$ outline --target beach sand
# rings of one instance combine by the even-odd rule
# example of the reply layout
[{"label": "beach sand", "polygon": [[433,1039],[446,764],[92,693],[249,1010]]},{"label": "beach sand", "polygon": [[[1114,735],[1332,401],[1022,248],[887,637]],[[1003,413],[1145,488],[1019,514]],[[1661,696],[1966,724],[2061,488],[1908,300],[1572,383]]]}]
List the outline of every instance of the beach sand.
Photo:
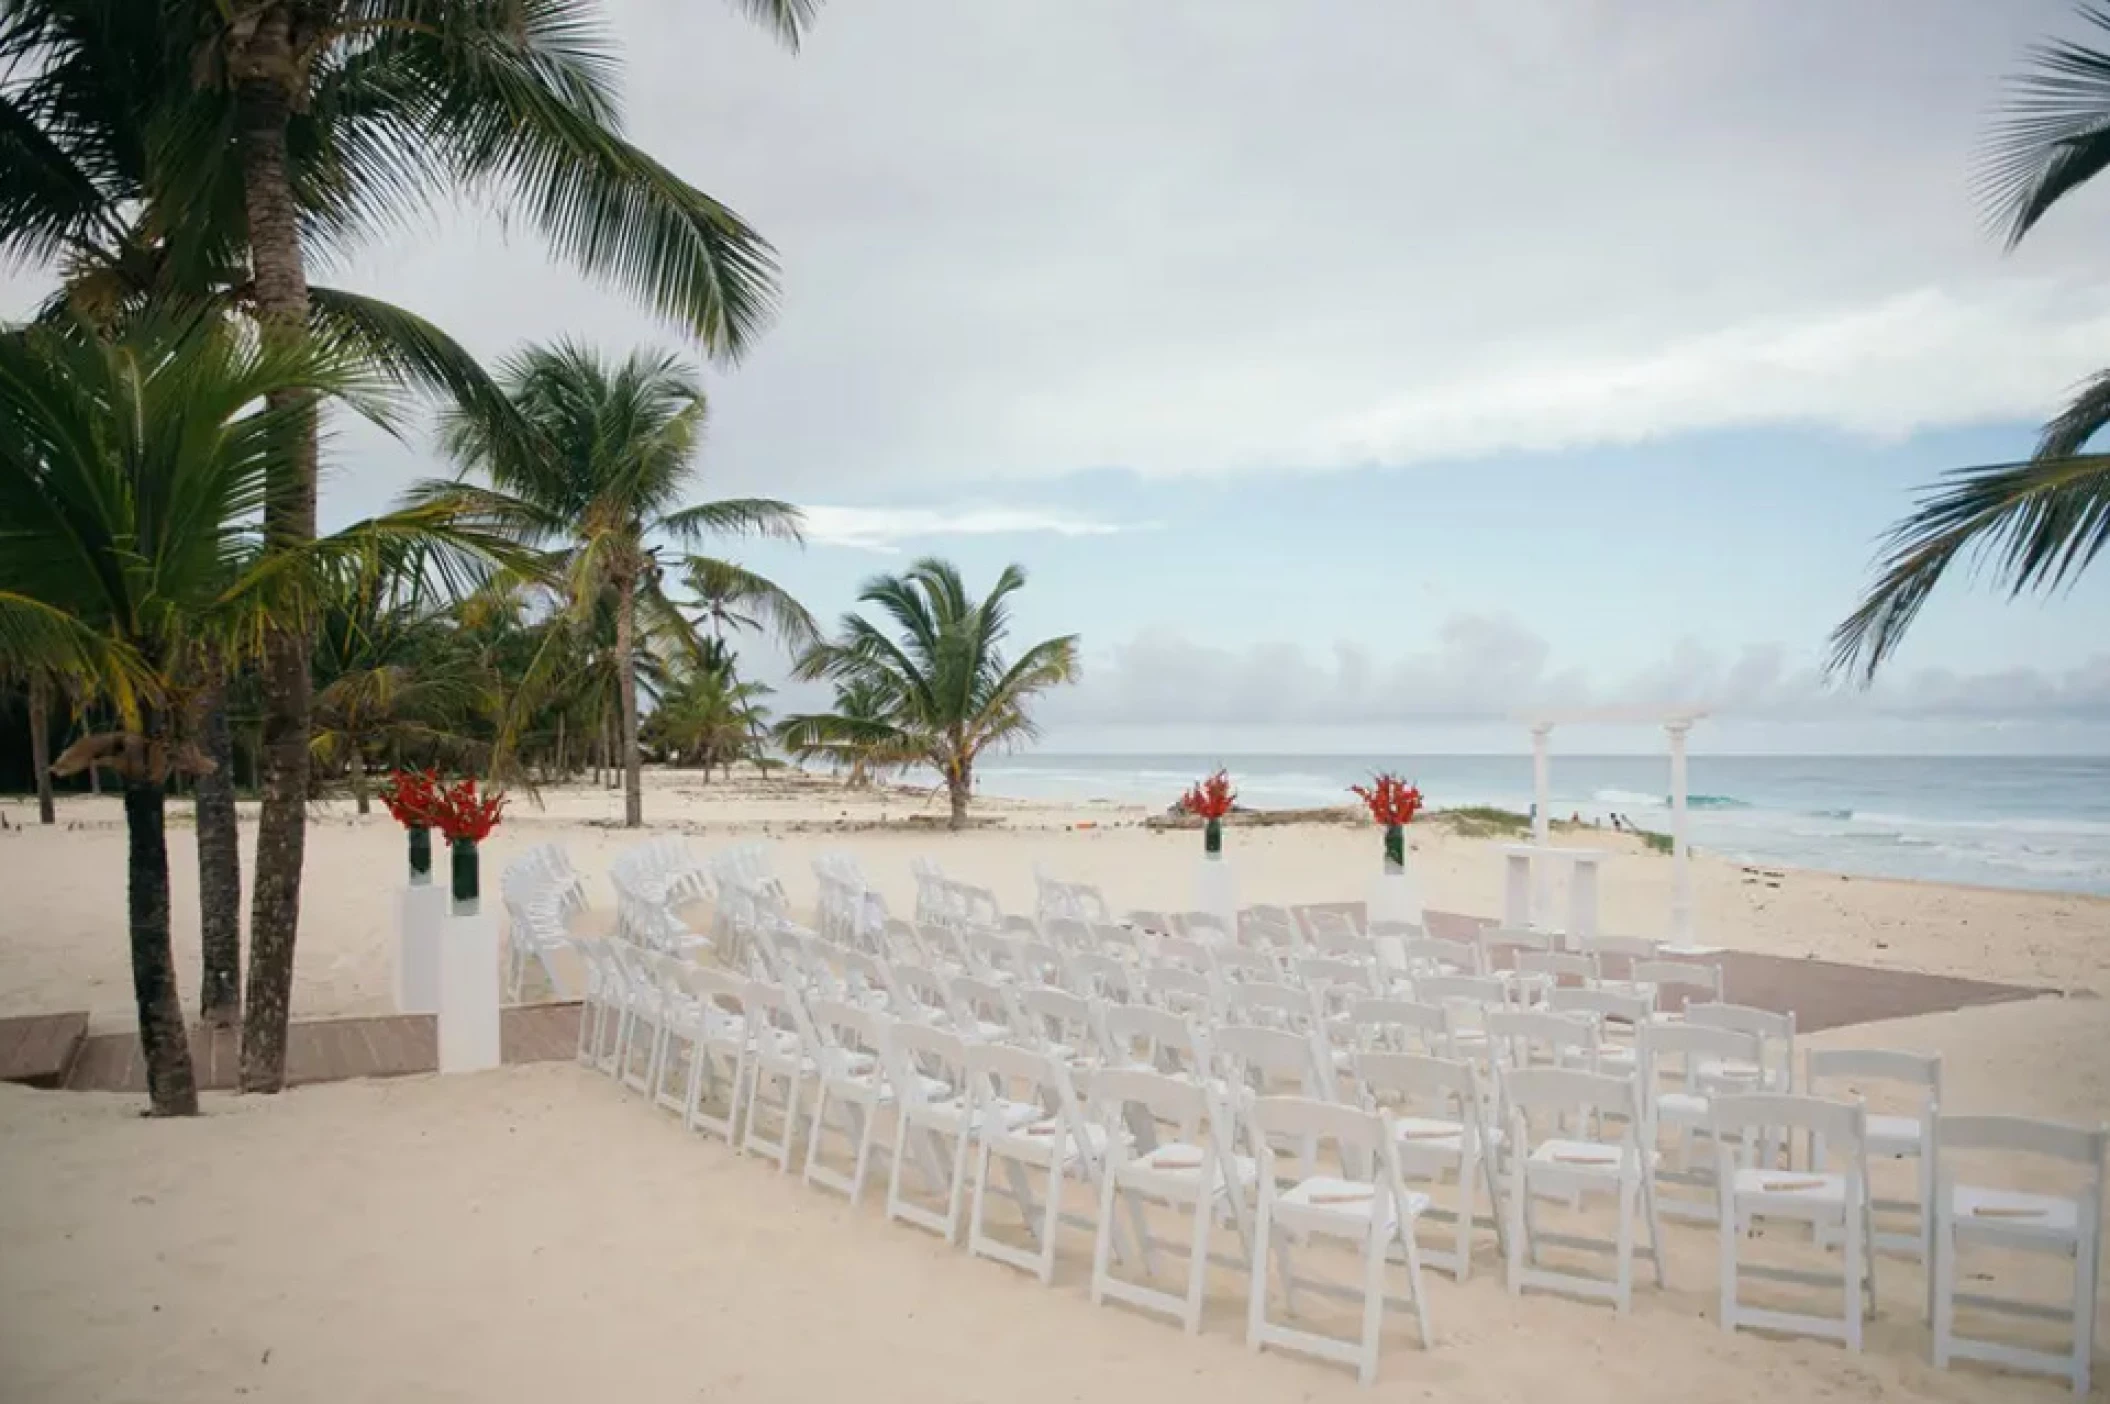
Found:
[{"label": "beach sand", "polygon": [[[697,1137],[604,1079],[566,1063],[469,1076],[310,1087],[268,1099],[208,1098],[205,1118],[181,1124],[140,1120],[135,1098],[0,1090],[0,1395],[14,1404],[69,1402],[545,1400],[974,1401],[1038,1404],[1097,1399],[1209,1404],[1369,1398],[1774,1403],[1784,1399],[2047,1401],[2070,1397],[2060,1383],[1928,1365],[1919,1268],[1887,1257],[1864,1356],[1821,1342],[1724,1335],[1715,1324],[1713,1228],[1669,1226],[1670,1290],[1638,1287],[1632,1315],[1547,1295],[1508,1296],[1488,1245],[1466,1285],[1428,1274],[1438,1350],[1419,1352],[1406,1313],[1388,1314],[1383,1376],[1374,1395],[1337,1367],[1244,1348],[1241,1283],[1218,1279],[1202,1337],[1189,1340],[1171,1323],[1087,1300],[1089,1236],[1068,1231],[1053,1289],[882,1218],[877,1195],[858,1209]],[[1811,1042],[1943,1050],[1953,1104],[2098,1120],[2110,1113],[2110,1005],[2053,999],[1841,1030]]]},{"label": "beach sand", "polygon": [[[798,903],[811,902],[811,857],[830,849],[852,853],[898,914],[913,911],[912,858],[932,856],[953,876],[992,887],[1011,911],[1033,910],[1035,864],[1061,877],[1098,883],[1119,910],[1190,905],[1199,835],[1145,830],[1137,807],[977,802],[978,827],[956,835],[942,830],[943,802],[919,794],[852,792],[825,780],[704,782],[694,773],[647,772],[647,832],[682,832],[696,849],[766,837],[775,840],[775,866]],[[1700,855],[1693,865],[1698,939],[1727,947],[1926,971],[2061,990],[2110,991],[2110,899],[1871,879],[1780,868],[1753,869]],[[129,1028],[133,1019],[124,927],[124,828],[117,799],[66,798],[57,828],[38,828],[29,805],[0,802],[0,880],[9,896],[0,923],[0,1015],[86,1008],[97,1031]],[[404,867],[404,837],[383,811],[360,819],[345,802],[318,804],[309,836],[294,1002],[298,1016],[389,1012],[395,889]],[[1243,901],[1282,903],[1365,898],[1381,856],[1378,831],[1361,823],[1230,828],[1226,841]],[[612,857],[644,836],[619,829],[620,793],[575,785],[516,800],[485,855],[487,894],[511,852],[548,839],[564,842],[589,881],[593,922],[606,920],[614,900],[602,877]],[[1672,861],[1625,835],[1590,832],[1555,836],[1559,842],[1610,849],[1600,900],[1603,930],[1659,937],[1667,933]],[[1414,826],[1412,864],[1428,906],[1494,916],[1501,907],[1500,840],[1456,838],[1428,824]],[[198,974],[195,847],[186,802],[170,806],[173,923],[185,1008],[194,1009]],[[244,858],[254,836],[245,805]]]},{"label": "beach sand", "polygon": [[[1098,1397],[1174,1404],[1382,1397],[1483,1401],[2050,1400],[2068,1397],[2059,1383],[1928,1365],[1919,1267],[1884,1259],[1881,1312],[1859,1358],[1824,1343],[1722,1335],[1715,1323],[1715,1230],[1669,1226],[1670,1290],[1639,1287],[1632,1316],[1543,1294],[1510,1298],[1488,1242],[1467,1284],[1428,1274],[1438,1350],[1419,1352],[1406,1313],[1390,1314],[1380,1394],[1365,1395],[1343,1369],[1243,1347],[1243,1279],[1216,1273],[1200,1340],[1164,1321],[1087,1302],[1088,1237],[1069,1232],[1053,1290],[883,1219],[873,1192],[860,1210],[699,1138],[596,1075],[559,1063],[449,1079],[426,1077],[302,1088],[274,1098],[208,1097],[199,1121],[145,1122],[136,1098],[0,1089],[0,1396],[15,1401],[434,1400],[949,1400],[1042,1404]],[[921,797],[653,775],[647,816],[698,847],[768,836],[795,899],[811,893],[809,858],[829,848],[852,852],[898,910],[910,908],[909,859],[925,854],[1029,911],[1033,866],[1101,884],[1116,905],[1175,907],[1186,901],[1198,836],[1144,830],[1134,809],[987,804],[988,825],[957,835],[901,827],[939,808]],[[1720,944],[2083,990],[2110,986],[2101,940],[2110,903],[1785,871],[1773,878],[1703,858],[1695,878],[1703,938]],[[59,829],[0,831],[0,1014],[88,1007],[105,1030],[132,1022],[123,933],[123,829],[116,803],[72,800]],[[1804,1046],[1893,1046],[1944,1054],[1949,1110],[2009,1110],[2097,1123],[2110,1116],[2110,1003],[2047,998],[1828,1032]],[[390,820],[328,805],[311,832],[295,1008],[305,1016],[387,1009],[393,902],[404,842]],[[1322,900],[1365,895],[1379,847],[1369,827],[1306,825],[1230,832],[1245,900]],[[608,923],[607,862],[638,836],[613,827],[619,795],[576,787],[518,804],[490,849],[487,891],[510,851],[559,838],[593,879],[592,927]],[[1492,844],[1418,829],[1414,863],[1432,907],[1494,912],[1501,874]],[[1660,934],[1668,904],[1670,861],[1607,834],[1606,929]],[[194,850],[187,825],[172,832],[177,942],[188,1002],[196,977]],[[2039,1266],[1999,1265],[2000,1286],[2058,1292]]]}]

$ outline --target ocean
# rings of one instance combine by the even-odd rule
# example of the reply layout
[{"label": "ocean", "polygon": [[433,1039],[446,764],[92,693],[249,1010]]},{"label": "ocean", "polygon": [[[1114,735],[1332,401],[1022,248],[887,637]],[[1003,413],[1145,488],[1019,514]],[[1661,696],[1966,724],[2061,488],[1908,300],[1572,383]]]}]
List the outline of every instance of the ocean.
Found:
[{"label": "ocean", "polygon": [[[1689,825],[1694,848],[1733,859],[1865,875],[2110,895],[2110,757],[1781,757],[1693,755],[1689,762]],[[1298,755],[1100,755],[1029,753],[988,759],[976,770],[980,789],[991,795],[1042,800],[1109,800],[1169,806],[1192,781],[1221,764],[1230,770],[1242,803],[1258,808],[1312,807],[1355,802],[1345,789],[1381,768],[1398,770],[1420,785],[1431,808],[1490,805],[1522,811],[1532,803],[1532,764],[1529,755],[1449,755],[1418,758]],[[1669,830],[1667,757],[1562,755],[1556,749],[1551,766],[1553,815],[1602,821],[1615,811],[1645,829]]]}]

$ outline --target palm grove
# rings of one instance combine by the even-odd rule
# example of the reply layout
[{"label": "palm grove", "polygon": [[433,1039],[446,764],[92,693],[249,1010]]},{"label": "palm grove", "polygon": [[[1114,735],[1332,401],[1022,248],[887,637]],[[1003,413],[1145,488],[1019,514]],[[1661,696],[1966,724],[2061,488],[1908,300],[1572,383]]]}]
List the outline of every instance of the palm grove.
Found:
[{"label": "palm grove", "polygon": [[[979,600],[942,561],[865,587],[895,633],[852,615],[831,640],[788,592],[716,551],[729,537],[799,538],[798,509],[771,498],[696,500],[704,393],[681,352],[608,353],[562,341],[526,348],[488,372],[444,331],[404,307],[311,282],[309,270],[422,207],[472,193],[538,231],[555,258],[654,311],[705,356],[731,363],[763,330],[776,292],[774,253],[738,216],[622,137],[614,61],[597,4],[563,0],[0,0],[0,254],[47,272],[56,290],[26,323],[0,330],[0,684],[26,697],[48,822],[50,754],[123,788],[129,944],[153,1110],[177,1115],[197,1108],[170,936],[165,805],[173,787],[190,787],[199,833],[202,1018],[240,1024],[242,1090],[282,1088],[309,801],[337,789],[366,809],[372,768],[436,763],[540,782],[591,773],[622,784],[626,823],[642,822],[642,754],[709,768],[756,756],[772,734],[792,756],[837,764],[854,784],[893,768],[934,767],[963,821],[977,755],[1031,735],[1030,697],[1076,673],[1074,638],[1006,651],[1015,567]],[[439,408],[437,442],[453,471],[416,487],[395,510],[326,536],[317,532],[323,419],[356,414],[401,434],[415,432],[420,402]],[[766,689],[739,666],[747,635],[765,635],[799,652],[799,673],[837,682],[836,707],[769,726]],[[246,983],[241,978],[236,784],[246,778],[258,793]],[[744,0],[737,6],[795,48],[818,0]]]}]

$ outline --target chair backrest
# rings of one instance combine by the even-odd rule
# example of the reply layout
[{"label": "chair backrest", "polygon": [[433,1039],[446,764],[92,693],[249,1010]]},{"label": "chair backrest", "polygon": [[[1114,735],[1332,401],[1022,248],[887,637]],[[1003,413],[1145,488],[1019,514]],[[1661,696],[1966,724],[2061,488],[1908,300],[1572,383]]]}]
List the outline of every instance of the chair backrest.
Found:
[{"label": "chair backrest", "polygon": [[1019,977],[1018,933],[988,928],[968,927],[960,935],[971,962],[971,970],[978,978]]},{"label": "chair backrest", "polygon": [[1588,950],[1600,956],[1612,956],[1628,962],[1655,960],[1663,943],[1655,939],[1612,934],[1600,934],[1588,938],[1584,944]]},{"label": "chair backrest", "polygon": [[1943,1115],[1937,1121],[1937,1142],[1943,1154],[1956,1151],[1993,1151],[2029,1155],[2087,1166],[2098,1193],[2087,1198],[2092,1202],[2099,1199],[2106,1155],[2110,1153],[2110,1128],[2081,1126],[2054,1121],[2010,1115]]},{"label": "chair backrest", "polygon": [[1210,955],[1214,971],[1219,978],[1228,981],[1252,981],[1275,982],[1281,979],[1280,969],[1269,955],[1262,951],[1243,946],[1227,945],[1211,948]]},{"label": "chair backrest", "polygon": [[1213,1017],[1216,1006],[1215,982],[1206,974],[1178,967],[1154,965],[1143,968],[1141,983],[1144,995],[1149,1002],[1184,1013]]},{"label": "chair backrest", "polygon": [[1556,937],[1552,932],[1510,927],[1493,926],[1481,928],[1473,934],[1473,943],[1480,951],[1483,971],[1498,968],[1518,951],[1550,951],[1555,949]]},{"label": "chair backrest", "polygon": [[1356,929],[1343,917],[1322,920],[1315,926],[1307,943],[1312,949],[1324,955],[1363,962],[1375,961],[1377,953],[1376,939]]},{"label": "chair backrest", "polygon": [[1331,1095],[1330,1057],[1312,1034],[1251,1025],[1228,1024],[1210,1031],[1209,1043],[1217,1074],[1227,1083],[1265,1095],[1286,1080],[1294,1084],[1302,1096],[1327,1100]]},{"label": "chair backrest", "polygon": [[1858,1157],[1866,1152],[1866,1114],[1864,1104],[1788,1093],[1718,1094],[1711,1099],[1711,1116],[1718,1140],[1730,1140],[1743,1133],[1777,1128],[1804,1132],[1821,1140],[1826,1148]]},{"label": "chair backrest", "polygon": [[1043,932],[1048,942],[1068,953],[1091,951],[1096,949],[1092,925],[1082,918],[1066,916],[1046,917],[1042,923]]},{"label": "chair backrest", "polygon": [[1319,1018],[1317,1002],[1311,992],[1301,987],[1272,982],[1244,981],[1228,983],[1224,988],[1226,1009],[1230,1016],[1245,1023],[1305,1033],[1317,1027]]},{"label": "chair backrest", "polygon": [[1142,1065],[1161,1072],[1182,1072],[1198,1079],[1208,1075],[1209,1058],[1205,1034],[1194,1022],[1171,1010],[1142,1004],[1108,1004],[1099,1010],[1099,1022],[1109,1064]]},{"label": "chair backrest", "polygon": [[1306,941],[1316,946],[1319,932],[1345,929],[1360,935],[1364,933],[1365,905],[1356,901],[1295,904],[1289,909]]},{"label": "chair backrest", "polygon": [[1555,984],[1565,979],[1582,985],[1596,980],[1598,968],[1595,958],[1589,954],[1579,953],[1525,950],[1514,955],[1514,969],[1520,973],[1545,976]]},{"label": "chair backrest", "polygon": [[923,1078],[933,1079],[951,1090],[951,1095],[966,1096],[969,1090],[965,1043],[957,1036],[930,1026],[903,1021],[894,1024],[887,1030],[886,1046],[888,1082],[906,1106],[925,1105],[945,1097],[926,1088]]},{"label": "chair backrest", "polygon": [[898,1017],[921,1023],[950,1023],[952,1016],[952,997],[946,982],[932,970],[909,962],[897,961],[889,965],[890,985],[898,1002],[893,1011]]},{"label": "chair backrest", "polygon": [[1079,951],[1069,954],[1065,964],[1065,986],[1073,993],[1086,997],[1126,1003],[1135,1001],[1137,996],[1131,967],[1112,956],[1095,952]]},{"label": "chair backrest", "polygon": [[1210,948],[1204,944],[1181,937],[1164,937],[1157,940],[1154,961],[1160,966],[1172,966],[1202,974],[1212,973],[1214,969]]},{"label": "chair backrest", "polygon": [[1794,1055],[1795,1015],[1746,1006],[1715,1002],[1687,1004],[1684,1013],[1685,1021],[1715,1027],[1729,1028],[1757,1035],[1764,1044],[1763,1066],[1774,1091],[1791,1092],[1795,1084],[1795,1062]]},{"label": "chair backrest", "polygon": [[819,1049],[818,1060],[823,1076],[833,1078],[846,1075],[849,1065],[845,1054],[866,1053],[884,1062],[886,1058],[886,1019],[869,1011],[842,1001],[818,999],[808,1002],[807,1015],[818,1039]]},{"label": "chair backrest", "polygon": [[799,1049],[810,1052],[816,1047],[815,1034],[796,991],[789,987],[761,980],[748,982],[745,999],[749,1035],[754,1035],[764,1027],[796,1040]]},{"label": "chair backrest", "polygon": [[1126,922],[1129,927],[1159,935],[1175,934],[1175,927],[1171,920],[1164,912],[1148,909],[1138,909],[1128,912]]},{"label": "chair backrest", "polygon": [[1237,917],[1239,942],[1244,945],[1277,948],[1292,947],[1297,941],[1296,923],[1287,909],[1279,906],[1256,905],[1242,908]]},{"label": "chair backrest", "polygon": [[1590,1016],[1549,1011],[1491,1010],[1483,1022],[1497,1059],[1504,1067],[1519,1068],[1544,1064],[1578,1067],[1595,1070],[1601,1039],[1599,1022]]},{"label": "chair backrest", "polygon": [[1502,1008],[1506,1003],[1506,993],[1500,981],[1489,977],[1437,975],[1416,978],[1413,982],[1414,993],[1420,1002],[1443,1004],[1456,1003],[1486,1009]]},{"label": "chair backrest", "polygon": [[1067,1067],[1059,1060],[1037,1050],[1002,1044],[967,1044],[964,1051],[970,1089],[976,1097],[994,1096],[1010,1102],[1039,1104],[1050,1114],[1076,1123],[1081,1111]]},{"label": "chair backrest", "polygon": [[[1271,1168],[1276,1152],[1273,1140],[1299,1138],[1307,1144],[1331,1142],[1340,1149],[1345,1164],[1368,1164],[1371,1157],[1381,1152],[1391,1139],[1386,1119],[1379,1113],[1308,1097],[1280,1095],[1252,1098],[1241,1115],[1248,1131],[1253,1152],[1263,1167],[1259,1178],[1264,1194],[1274,1182]],[[1315,1158],[1307,1151],[1307,1163]]]},{"label": "chair backrest", "polygon": [[1633,1082],[1626,1077],[1568,1068],[1540,1066],[1502,1070],[1498,1077],[1503,1103],[1511,1110],[1512,1118],[1528,1128],[1531,1113],[1542,1112],[1563,1116],[1570,1113],[1609,1115],[1626,1119],[1630,1125],[1638,1122],[1637,1096]]},{"label": "chair backrest", "polygon": [[681,990],[705,1009],[706,1022],[744,1020],[746,1016],[746,1000],[749,981],[725,971],[707,967],[688,965],[679,970]]},{"label": "chair backrest", "polygon": [[1684,1090],[1699,1091],[1699,1065],[1708,1061],[1759,1063],[1763,1052],[1759,1037],[1736,1030],[1684,1023],[1650,1021],[1637,1029],[1637,1070],[1642,1088],[1656,1089],[1665,1077],[1676,1078]]},{"label": "chair backrest", "polygon": [[1115,957],[1131,964],[1138,964],[1146,957],[1150,937],[1138,928],[1111,923],[1092,923],[1091,928],[1092,946],[1100,953]]},{"label": "chair backrest", "polygon": [[1015,948],[1016,970],[1018,978],[1024,983],[1057,986],[1062,984],[1065,972],[1064,955],[1054,944],[1037,940],[1019,941]]},{"label": "chair backrest", "polygon": [[1072,1057],[1100,1053],[1102,1042],[1093,1008],[1086,999],[1055,988],[1043,987],[1025,987],[1017,991],[1015,997],[1028,1034],[1042,1052],[1065,1053]]},{"label": "chair backrest", "polygon": [[1296,979],[1312,990],[1322,992],[1340,991],[1345,995],[1359,997],[1379,994],[1379,986],[1373,968],[1360,961],[1318,956],[1298,958],[1291,965]]},{"label": "chair backrest", "polygon": [[1418,1052],[1450,1056],[1455,1022],[1451,1012],[1441,1005],[1394,998],[1371,998],[1357,1001],[1347,1013],[1357,1048],[1373,1051]]},{"label": "chair backrest", "polygon": [[[1723,968],[1718,964],[1658,958],[1633,962],[1630,978],[1634,982],[1655,986],[1658,1005],[1674,1011],[1698,1000],[1721,1002],[1724,998]],[[1676,996],[1674,1002],[1665,1004],[1664,995]]]},{"label": "chair backrest", "polygon": [[1004,1034],[977,1035],[991,1037],[1016,1036],[1019,1032],[1015,1011],[1005,989],[994,982],[958,975],[948,982],[955,1028],[965,1034],[975,1034],[980,1024],[994,1025],[1004,1030]]},{"label": "chair backrest", "polygon": [[1406,942],[1402,954],[1410,972],[1438,975],[1471,975],[1477,972],[1478,963],[1476,949],[1467,942],[1437,938],[1425,938]]},{"label": "chair backrest", "polygon": [[1549,1011],[1560,1013],[1581,1013],[1594,1015],[1605,1021],[1637,1027],[1649,1020],[1653,1007],[1647,997],[1610,990],[1582,987],[1557,987],[1547,992],[1545,1004]]},{"label": "chair backrest", "polygon": [[1418,1054],[1390,1052],[1359,1052],[1354,1059],[1355,1079],[1367,1108],[1396,1107],[1411,1111],[1434,1102],[1444,1114],[1476,1128],[1483,1123],[1478,1075],[1470,1062]]},{"label": "chair backrest", "polygon": [[1170,1140],[1201,1146],[1216,1140],[1220,1130],[1209,1094],[1195,1081],[1134,1068],[1113,1068],[1094,1071],[1086,1097],[1087,1120],[1105,1130],[1110,1151],[1109,1159],[1117,1164],[1126,1157],[1125,1151],[1138,1112],[1155,1127],[1171,1127]]},{"label": "chair backrest", "polygon": [[1233,936],[1217,913],[1197,910],[1174,912],[1173,919],[1180,935],[1189,940],[1211,945],[1229,942]]}]

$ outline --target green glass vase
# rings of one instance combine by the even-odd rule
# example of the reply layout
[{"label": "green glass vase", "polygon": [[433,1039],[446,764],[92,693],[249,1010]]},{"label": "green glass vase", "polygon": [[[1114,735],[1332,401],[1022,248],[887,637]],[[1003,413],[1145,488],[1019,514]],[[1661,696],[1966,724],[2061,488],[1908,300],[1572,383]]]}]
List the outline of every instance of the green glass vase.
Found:
[{"label": "green glass vase", "polygon": [[1384,859],[1386,872],[1396,874],[1404,871],[1406,849],[1403,825],[1394,824],[1385,826],[1384,837]]},{"label": "green glass vase", "polygon": [[430,829],[424,826],[412,826],[407,829],[410,879],[411,886],[425,886],[431,883],[432,851]]},{"label": "green glass vase", "polygon": [[464,838],[451,841],[452,911],[455,916],[476,915],[479,910],[479,882],[480,878],[478,845],[474,840]]},{"label": "green glass vase", "polygon": [[1206,820],[1204,830],[1205,854],[1212,858],[1220,858],[1222,851],[1222,822],[1220,818],[1211,818]]}]

